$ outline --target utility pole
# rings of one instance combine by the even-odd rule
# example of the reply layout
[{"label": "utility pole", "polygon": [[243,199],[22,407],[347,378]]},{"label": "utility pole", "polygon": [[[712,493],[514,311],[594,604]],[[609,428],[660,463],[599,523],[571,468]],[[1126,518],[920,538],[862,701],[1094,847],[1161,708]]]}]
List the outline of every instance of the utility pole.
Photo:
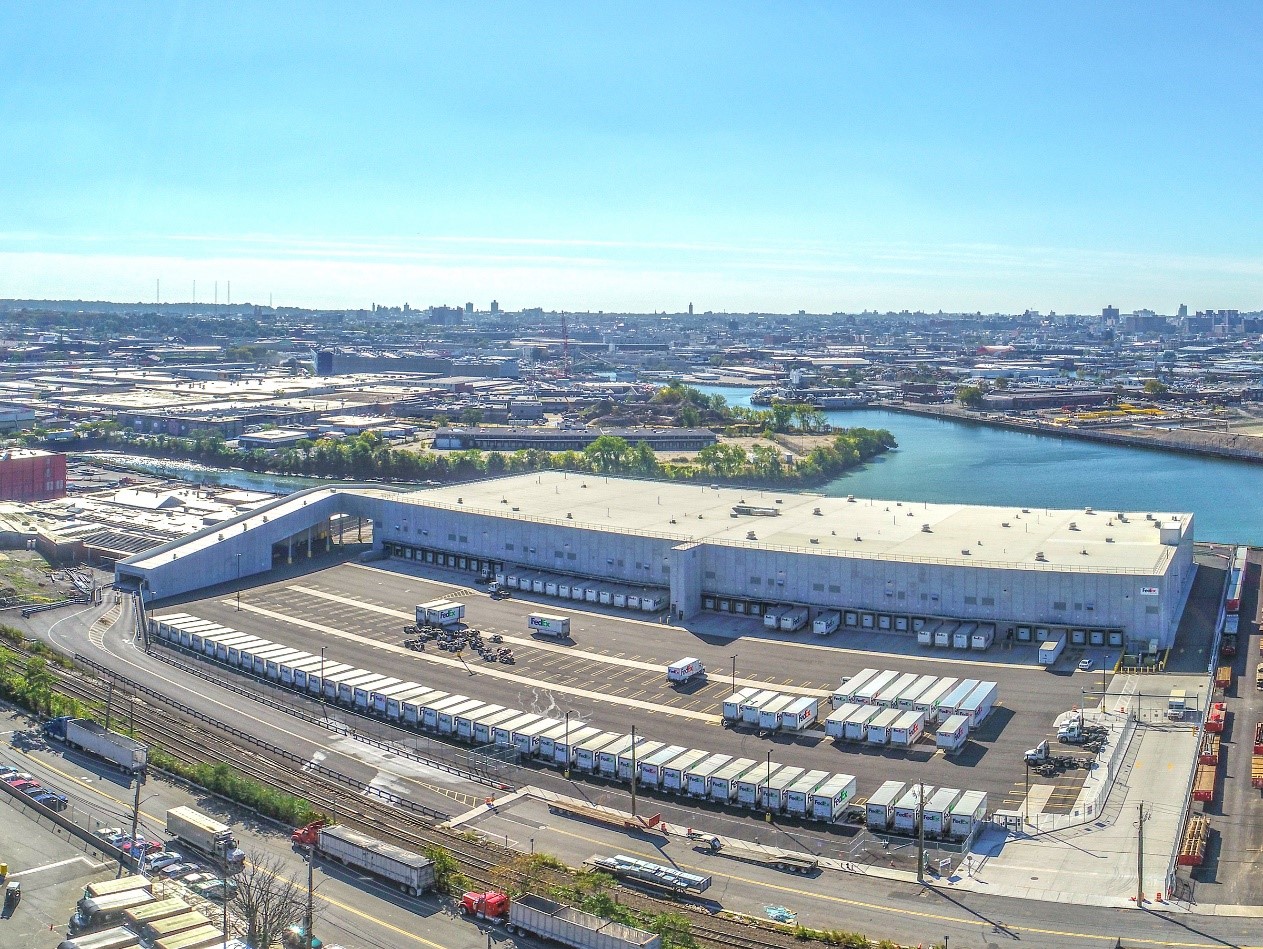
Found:
[{"label": "utility pole", "polygon": [[735,654],[730,657],[732,662],[732,693],[736,695],[736,690],[735,686],[736,680],[736,664],[738,656]]},{"label": "utility pole", "polygon": [[108,730],[111,724],[112,702],[115,684],[115,679],[112,673],[111,675],[107,691],[105,713],[105,720],[104,727]]},{"label": "utility pole", "polygon": [[313,942],[314,908],[314,842],[307,845],[307,899],[304,929],[306,944],[303,949],[310,949]]},{"label": "utility pole", "polygon": [[634,819],[637,815],[637,765],[636,750],[637,738],[634,724],[631,729],[631,813]]},{"label": "utility pole", "polygon": [[139,814],[141,791],[144,780],[144,770],[135,773],[135,785],[131,831],[131,840],[135,840],[138,832]]},{"label": "utility pole", "polygon": [[924,885],[925,879],[924,869],[925,865],[925,843],[923,814],[924,810],[924,782],[918,782],[918,800],[917,804],[918,812],[918,851],[917,882]]},{"label": "utility pole", "polygon": [[1143,827],[1148,818],[1145,814],[1143,802],[1138,805],[1138,818],[1136,825],[1138,831],[1137,852],[1137,908],[1142,910],[1144,902],[1143,857]]}]

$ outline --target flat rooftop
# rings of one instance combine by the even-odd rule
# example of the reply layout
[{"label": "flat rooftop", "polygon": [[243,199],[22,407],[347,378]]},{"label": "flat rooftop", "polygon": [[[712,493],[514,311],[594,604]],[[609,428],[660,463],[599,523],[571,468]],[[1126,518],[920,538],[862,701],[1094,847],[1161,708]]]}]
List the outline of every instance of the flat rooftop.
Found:
[{"label": "flat rooftop", "polygon": [[[564,472],[542,472],[425,490],[395,497],[412,503],[615,532],[642,533],[685,541],[707,541],[863,557],[1043,569],[1156,574],[1164,572],[1176,548],[1162,543],[1160,525],[1177,521],[1187,531],[1191,513],[1031,509],[834,497],[795,492],[677,484]],[[777,514],[732,514],[743,505]]]}]

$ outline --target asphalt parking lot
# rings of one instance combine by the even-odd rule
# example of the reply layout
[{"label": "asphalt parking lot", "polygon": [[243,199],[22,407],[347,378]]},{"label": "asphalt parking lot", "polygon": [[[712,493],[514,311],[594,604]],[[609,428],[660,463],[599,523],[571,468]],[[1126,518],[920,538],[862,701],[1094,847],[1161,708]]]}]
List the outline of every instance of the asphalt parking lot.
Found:
[{"label": "asphalt parking lot", "polygon": [[[221,590],[204,599],[165,604],[156,613],[185,612],[316,654],[324,646],[326,658],[509,707],[560,717],[569,709],[578,720],[623,733],[635,722],[641,734],[660,741],[762,760],[770,749],[776,762],[858,775],[861,796],[889,779],[987,791],[1001,808],[1025,782],[1022,752],[1052,734],[1055,716],[1083,702],[1083,689],[1100,689],[1101,674],[1074,671],[1079,654],[1069,650],[1053,672],[1034,665],[1034,647],[994,648],[983,662],[949,657],[919,649],[909,636],[839,633],[830,638],[766,633],[754,619],[708,614],[686,628],[614,613],[576,611],[544,598],[494,600],[470,585],[473,577],[386,561],[367,565],[345,564],[242,589],[240,612],[234,595]],[[998,681],[1001,693],[995,710],[960,754],[948,759],[924,741],[909,751],[832,742],[821,730],[769,736],[719,725],[720,703],[732,691],[734,654],[737,683],[828,696],[842,678],[868,667]],[[447,596],[466,603],[466,622],[486,633],[501,633],[516,655],[512,667],[430,649],[422,654],[401,649],[404,626],[412,622],[416,603]],[[686,654],[703,659],[711,677],[706,685],[681,692],[666,686],[664,666]],[[532,639],[525,616],[536,610],[572,616],[572,642]],[[1071,771],[1058,780],[1048,810],[1070,806],[1086,771]]]},{"label": "asphalt parking lot", "polygon": [[32,818],[33,810],[16,805],[7,794],[0,793],[0,863],[9,863],[9,879],[21,882],[22,898],[17,907],[0,913],[0,946],[30,949],[56,946],[63,937],[67,923],[85,886],[92,881],[113,878],[119,866],[59,828],[49,820]]}]

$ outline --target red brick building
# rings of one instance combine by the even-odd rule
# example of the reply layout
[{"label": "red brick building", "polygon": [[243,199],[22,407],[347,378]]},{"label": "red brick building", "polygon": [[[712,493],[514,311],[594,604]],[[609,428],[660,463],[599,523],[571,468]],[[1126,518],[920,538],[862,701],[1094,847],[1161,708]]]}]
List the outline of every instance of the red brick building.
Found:
[{"label": "red brick building", "polygon": [[36,450],[24,449],[11,449],[0,452],[0,500],[23,501],[34,501],[60,498],[66,495],[67,464],[65,455]]}]

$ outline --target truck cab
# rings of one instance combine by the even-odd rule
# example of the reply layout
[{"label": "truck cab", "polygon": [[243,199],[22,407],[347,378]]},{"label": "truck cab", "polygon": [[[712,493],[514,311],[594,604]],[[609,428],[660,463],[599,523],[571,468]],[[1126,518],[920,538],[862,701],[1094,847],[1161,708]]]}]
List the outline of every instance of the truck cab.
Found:
[{"label": "truck cab", "polygon": [[1166,716],[1169,720],[1176,721],[1183,719],[1187,710],[1187,697],[1186,690],[1182,689],[1173,689],[1170,694]]},{"label": "truck cab", "polygon": [[506,894],[495,891],[463,893],[460,902],[460,910],[462,915],[485,920],[498,924],[507,918],[509,913],[509,899]]}]

